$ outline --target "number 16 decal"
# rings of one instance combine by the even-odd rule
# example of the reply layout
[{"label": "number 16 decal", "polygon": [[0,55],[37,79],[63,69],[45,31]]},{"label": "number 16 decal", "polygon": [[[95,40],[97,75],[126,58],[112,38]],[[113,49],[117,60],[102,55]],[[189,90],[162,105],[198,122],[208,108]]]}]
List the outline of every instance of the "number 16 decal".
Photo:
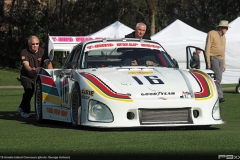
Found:
[{"label": "number 16 decal", "polygon": [[[164,82],[156,76],[144,76],[149,82],[151,84],[164,84]],[[138,77],[134,76],[133,75],[133,79],[134,79],[141,85],[143,85],[143,83]]]}]

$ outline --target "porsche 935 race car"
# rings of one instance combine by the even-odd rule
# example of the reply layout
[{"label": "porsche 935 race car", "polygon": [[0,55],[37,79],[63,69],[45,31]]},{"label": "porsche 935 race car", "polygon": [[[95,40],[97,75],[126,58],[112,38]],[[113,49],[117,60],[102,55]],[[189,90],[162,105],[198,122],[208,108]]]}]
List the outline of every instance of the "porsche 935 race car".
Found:
[{"label": "porsche 935 race car", "polygon": [[152,127],[175,126],[207,126],[223,124],[221,117],[217,91],[213,79],[207,74],[197,69],[182,70],[175,67],[171,58],[161,45],[156,42],[148,40],[130,39],[97,39],[82,42],[75,46],[67,58],[64,65],[61,69],[41,69],[36,80],[35,99],[35,111],[36,119],[40,122],[46,119],[72,123],[73,126],[81,125],[84,126],[114,128],[123,127]]}]

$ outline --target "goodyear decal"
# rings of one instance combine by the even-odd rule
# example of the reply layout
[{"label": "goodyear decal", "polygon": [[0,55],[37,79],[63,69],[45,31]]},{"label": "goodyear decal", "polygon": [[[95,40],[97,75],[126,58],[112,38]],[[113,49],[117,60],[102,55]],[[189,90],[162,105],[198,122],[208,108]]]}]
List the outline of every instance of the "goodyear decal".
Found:
[{"label": "goodyear decal", "polygon": [[194,70],[192,73],[191,73],[198,82],[201,89],[200,88],[200,92],[195,92],[195,96],[196,100],[204,100],[212,98],[214,94],[213,89],[212,83],[211,82],[208,76],[206,76],[203,72]]},{"label": "goodyear decal", "polygon": [[86,81],[94,90],[95,91],[102,96],[109,99],[114,100],[122,101],[127,102],[132,102],[132,99],[128,96],[130,95],[125,94],[117,93],[114,91],[108,86],[98,78],[91,74],[83,72],[78,73],[83,76],[86,80]]}]

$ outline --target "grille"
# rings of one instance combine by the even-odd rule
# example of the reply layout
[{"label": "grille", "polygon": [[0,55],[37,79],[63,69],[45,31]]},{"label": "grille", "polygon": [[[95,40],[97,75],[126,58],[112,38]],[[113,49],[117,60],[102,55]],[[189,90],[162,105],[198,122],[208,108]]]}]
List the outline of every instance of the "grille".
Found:
[{"label": "grille", "polygon": [[139,113],[140,121],[141,125],[145,125],[162,124],[192,124],[193,122],[191,116],[191,109],[189,108],[180,108],[175,109],[139,109]]}]

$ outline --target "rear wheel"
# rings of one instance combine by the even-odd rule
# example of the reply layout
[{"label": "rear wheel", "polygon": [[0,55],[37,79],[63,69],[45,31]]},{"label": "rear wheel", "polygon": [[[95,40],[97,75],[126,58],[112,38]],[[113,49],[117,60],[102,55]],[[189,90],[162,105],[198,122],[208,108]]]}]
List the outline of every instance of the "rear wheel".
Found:
[{"label": "rear wheel", "polygon": [[42,91],[41,82],[39,79],[36,84],[35,99],[34,97],[35,103],[34,102],[35,106],[35,112],[36,120],[41,123],[42,121],[43,123],[42,114]]},{"label": "rear wheel", "polygon": [[236,93],[239,93],[240,95],[240,85],[239,83],[236,87]]},{"label": "rear wheel", "polygon": [[73,126],[77,126],[79,117],[78,115],[78,111],[81,106],[81,100],[80,89],[78,84],[76,84],[73,89],[72,91],[71,98],[71,118],[72,124]]}]

